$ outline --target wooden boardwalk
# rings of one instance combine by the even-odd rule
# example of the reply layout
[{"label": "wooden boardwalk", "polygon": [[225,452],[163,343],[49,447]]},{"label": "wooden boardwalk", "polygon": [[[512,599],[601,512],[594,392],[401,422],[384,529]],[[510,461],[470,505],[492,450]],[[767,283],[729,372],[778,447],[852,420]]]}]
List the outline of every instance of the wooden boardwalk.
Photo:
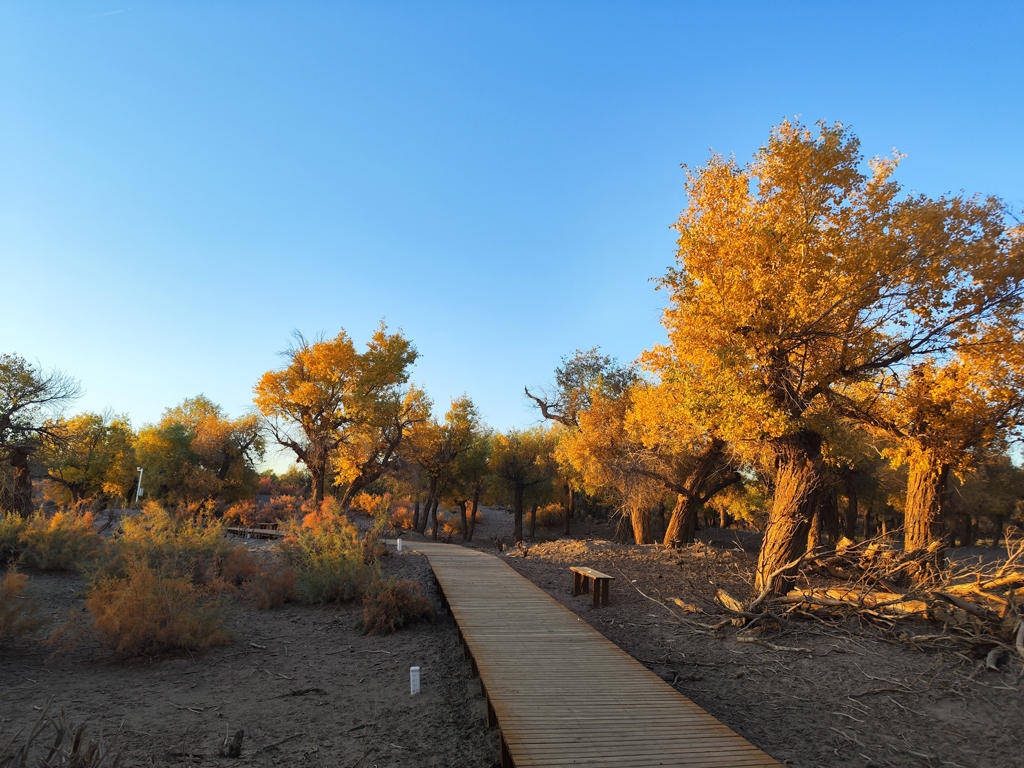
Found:
[{"label": "wooden boardwalk", "polygon": [[501,729],[501,765],[519,768],[686,766],[690,768],[751,768],[781,765],[701,709],[497,557],[456,545],[406,541],[402,544],[427,555],[441,590],[454,618],[473,670],[480,678],[488,708],[488,723]]}]

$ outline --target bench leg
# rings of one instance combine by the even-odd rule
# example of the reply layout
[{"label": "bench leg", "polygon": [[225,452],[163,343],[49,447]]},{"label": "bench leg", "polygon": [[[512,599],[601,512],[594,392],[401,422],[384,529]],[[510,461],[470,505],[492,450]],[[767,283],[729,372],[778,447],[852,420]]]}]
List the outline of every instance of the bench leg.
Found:
[{"label": "bench leg", "polygon": [[572,572],[573,580],[572,595],[575,596],[580,593],[580,589],[579,585],[580,579],[579,574]]},{"label": "bench leg", "polygon": [[585,594],[590,592],[590,584],[591,580],[589,576],[581,575],[581,591]]}]

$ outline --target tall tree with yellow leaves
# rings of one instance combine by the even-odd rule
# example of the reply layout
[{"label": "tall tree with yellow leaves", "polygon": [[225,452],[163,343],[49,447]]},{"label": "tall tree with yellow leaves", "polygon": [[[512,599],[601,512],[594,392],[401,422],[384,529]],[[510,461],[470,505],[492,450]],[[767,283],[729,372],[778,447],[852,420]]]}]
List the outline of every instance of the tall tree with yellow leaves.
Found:
[{"label": "tall tree with yellow leaves", "polygon": [[577,429],[568,431],[561,437],[556,454],[560,461],[575,468],[590,492],[610,492],[630,516],[636,542],[643,545],[652,541],[648,509],[666,492],[675,496],[676,502],[665,531],[664,545],[677,546],[693,541],[699,508],[721,490],[739,481],[740,476],[729,459],[724,442],[699,427],[680,407],[680,391],[672,384],[654,384],[638,381],[620,393],[594,391],[589,397],[587,408],[579,413]]},{"label": "tall tree with yellow leaves", "polygon": [[554,465],[553,454],[555,446],[555,438],[551,430],[536,427],[528,430],[513,430],[494,435],[489,458],[491,471],[497,481],[511,495],[513,504],[513,540],[518,542],[523,540],[524,508],[530,494],[536,494],[540,499],[544,494],[535,493],[545,486],[550,487],[554,478]]},{"label": "tall tree with yellow leaves", "polygon": [[643,362],[663,380],[682,374],[688,380],[686,412],[705,421],[737,452],[758,458],[767,452],[774,475],[774,494],[756,573],[757,590],[784,590],[787,574],[804,552],[808,530],[822,487],[822,440],[810,418],[832,390],[872,379],[891,368],[945,352],[986,319],[1020,302],[1020,289],[1004,246],[1005,207],[999,200],[906,195],[893,179],[900,157],[876,158],[864,165],[857,137],[844,125],[819,123],[815,128],[787,120],[772,130],[767,143],[746,166],[718,154],[687,174],[687,203],[679,219],[677,263],[661,281],[671,299],[662,319],[670,340],[646,353]]},{"label": "tall tree with yellow leaves", "polygon": [[87,498],[104,496],[123,501],[128,497],[136,478],[135,435],[126,418],[92,413],[83,413],[72,417],[56,419],[50,426],[59,439],[45,441],[35,457],[48,479],[64,489],[74,503]]},{"label": "tall tree with yellow leaves", "polygon": [[883,377],[878,385],[833,394],[834,403],[845,413],[862,421],[891,440],[887,453],[896,465],[906,465],[907,485],[904,509],[904,542],[907,553],[927,549],[943,539],[943,512],[947,486],[953,473],[962,478],[994,454],[1005,452],[1009,439],[1017,433],[1024,417],[1024,339],[1021,327],[990,328],[959,348],[956,355],[942,362],[934,359],[919,363],[902,375],[895,373]]},{"label": "tall tree with yellow leaves", "polygon": [[287,364],[284,368],[266,372],[254,388],[255,402],[271,434],[280,445],[291,450],[310,472],[312,480],[312,501],[319,506],[324,497],[330,464],[343,442],[361,439],[359,434],[375,423],[386,425],[388,420],[379,418],[382,405],[390,406],[397,400],[405,400],[404,389],[417,353],[411,342],[400,333],[389,333],[383,322],[372,336],[364,352],[359,352],[344,329],[333,339],[310,342],[298,333],[294,344],[285,354]]}]

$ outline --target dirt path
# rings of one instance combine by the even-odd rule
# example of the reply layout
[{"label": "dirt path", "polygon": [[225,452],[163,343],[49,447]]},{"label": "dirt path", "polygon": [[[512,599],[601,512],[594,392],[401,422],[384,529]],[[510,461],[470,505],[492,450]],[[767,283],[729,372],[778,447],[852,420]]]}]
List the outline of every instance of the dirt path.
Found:
[{"label": "dirt path", "polygon": [[[427,766],[467,768],[492,765],[497,751],[496,736],[483,727],[483,700],[464,660],[451,619],[411,627],[387,637],[366,637],[354,628],[359,609],[293,607],[259,612],[238,603],[231,607],[228,622],[236,642],[198,657],[127,663],[114,661],[99,647],[87,646],[47,662],[48,649],[25,641],[4,647],[0,664],[0,746],[18,729],[30,727],[49,698],[75,722],[88,721],[91,732],[113,737],[119,728],[127,766],[362,766]],[[30,576],[29,595],[45,606],[48,620],[54,625],[72,610],[81,611],[83,581],[72,576],[40,574]],[[433,595],[433,580],[423,556],[407,553],[384,558],[389,572],[421,581]],[[224,735],[241,728],[246,732],[240,761],[217,757]],[[422,668],[422,694],[409,696],[409,666]]]}]

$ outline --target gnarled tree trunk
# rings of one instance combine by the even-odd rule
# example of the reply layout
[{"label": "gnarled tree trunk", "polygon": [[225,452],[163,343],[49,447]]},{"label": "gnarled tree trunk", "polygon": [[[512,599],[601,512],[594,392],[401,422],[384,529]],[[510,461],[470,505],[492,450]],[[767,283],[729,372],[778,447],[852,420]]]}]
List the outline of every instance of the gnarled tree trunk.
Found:
[{"label": "gnarled tree trunk", "polygon": [[571,484],[572,483],[567,483],[567,493],[568,491],[567,503],[565,511],[564,528],[564,533],[566,536],[570,535],[570,522],[574,516],[575,512],[575,492]]},{"label": "gnarled tree trunk", "polygon": [[478,515],[480,490],[475,488],[472,503],[467,526],[465,529],[465,541],[472,541],[473,536]]},{"label": "gnarled tree trunk", "polygon": [[787,591],[790,585],[786,566],[800,558],[806,550],[808,533],[819,498],[822,482],[821,449],[821,437],[808,429],[781,439],[775,443],[776,467],[773,499],[756,570],[755,589],[759,592],[769,589],[778,595]]},{"label": "gnarled tree trunk", "polygon": [[635,542],[638,544],[649,544],[653,543],[653,538],[651,528],[651,517],[649,508],[641,506],[636,506],[630,512],[630,517],[632,525]]},{"label": "gnarled tree trunk", "polygon": [[923,450],[914,455],[909,463],[905,511],[905,551],[909,552],[926,549],[933,542],[943,539],[942,517],[943,499],[950,466],[944,465],[932,451]]},{"label": "gnarled tree trunk", "polygon": [[676,502],[667,525],[663,542],[665,546],[679,546],[693,542],[696,525],[697,503],[692,496],[677,493]]},{"label": "gnarled tree trunk", "polygon": [[517,486],[514,491],[513,504],[513,511],[514,525],[513,538],[514,542],[521,542],[523,539],[523,504],[524,488]]},{"label": "gnarled tree trunk", "polygon": [[0,490],[0,500],[5,508],[0,511],[10,511],[27,518],[32,512],[32,482],[28,462],[28,458],[31,452],[31,448],[24,446],[15,446],[8,452],[8,462],[10,467],[9,486]]}]

